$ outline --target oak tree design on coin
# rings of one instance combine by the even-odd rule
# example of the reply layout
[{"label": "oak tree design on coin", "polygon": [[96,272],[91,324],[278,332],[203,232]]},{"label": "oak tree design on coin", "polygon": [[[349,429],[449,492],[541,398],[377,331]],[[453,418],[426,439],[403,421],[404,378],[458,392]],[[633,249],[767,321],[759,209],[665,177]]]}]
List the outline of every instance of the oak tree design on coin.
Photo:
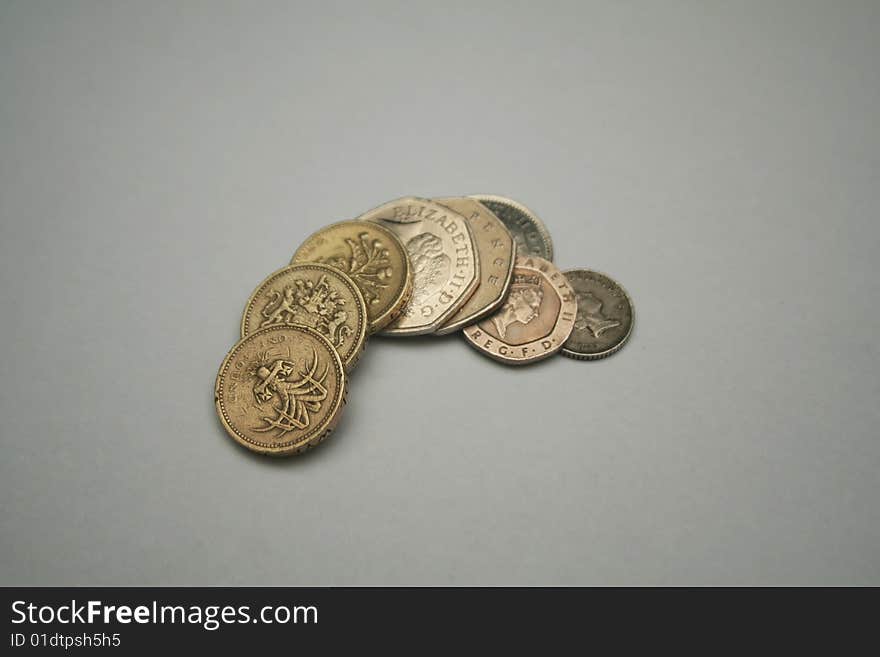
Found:
[{"label": "oak tree design on coin", "polygon": [[519,256],[516,261],[507,301],[496,313],[465,329],[464,335],[469,344],[481,353],[506,364],[517,365],[535,362],[551,356],[559,351],[572,332],[577,311],[577,302],[574,291],[562,273],[551,263],[541,258]]},{"label": "oak tree design on coin", "polygon": [[594,360],[608,356],[619,350],[626,342],[631,334],[634,323],[634,310],[630,297],[620,284],[604,274],[586,269],[574,269],[563,272],[575,291],[578,302],[578,310],[572,334],[563,346],[562,354],[579,360]]},{"label": "oak tree design on coin", "polygon": [[483,204],[500,219],[513,236],[516,242],[517,247],[516,251],[518,256],[530,255],[539,257],[549,261],[553,261],[553,247],[550,235],[546,227],[536,214],[525,206],[513,200],[501,196],[485,195],[472,195],[471,197]]},{"label": "oak tree design on coin", "polygon": [[256,329],[279,325],[302,325],[316,330],[329,340],[338,351],[346,369],[350,371],[361,355],[365,343],[367,324],[367,309],[361,293],[355,283],[345,274],[331,266],[315,263],[305,263],[286,267],[273,273],[258,286],[246,304],[241,323],[241,335],[245,336]]},{"label": "oak tree design on coin", "polygon": [[343,221],[321,229],[308,238],[297,250],[290,263],[316,262],[329,265],[348,275],[360,291],[366,304],[368,319],[368,333],[376,332],[394,320],[401,312],[412,293],[412,277],[409,258],[403,244],[392,231],[380,225],[359,221]]},{"label": "oak tree design on coin", "polygon": [[241,445],[256,452],[277,456],[296,454],[323,441],[337,424],[345,402],[346,380],[342,362],[336,350],[326,338],[316,331],[302,326],[276,325],[261,329],[242,338],[227,355],[220,368],[215,386],[215,404],[222,424],[231,437]]},{"label": "oak tree design on coin", "polygon": [[400,317],[385,328],[384,333],[390,335],[418,335],[434,332],[466,302],[479,283],[479,262],[471,230],[466,219],[448,208],[426,199],[408,197],[387,203],[360,216],[359,220],[377,223],[395,232],[406,245],[413,267],[413,295]]},{"label": "oak tree design on coin", "polygon": [[461,329],[479,320],[495,311],[505,300],[512,276],[516,247],[511,234],[500,220],[486,207],[474,199],[463,197],[452,197],[433,200],[463,215],[470,224],[474,238],[480,267],[478,287],[458,311],[447,320],[445,324],[436,330],[437,335],[444,335]]}]

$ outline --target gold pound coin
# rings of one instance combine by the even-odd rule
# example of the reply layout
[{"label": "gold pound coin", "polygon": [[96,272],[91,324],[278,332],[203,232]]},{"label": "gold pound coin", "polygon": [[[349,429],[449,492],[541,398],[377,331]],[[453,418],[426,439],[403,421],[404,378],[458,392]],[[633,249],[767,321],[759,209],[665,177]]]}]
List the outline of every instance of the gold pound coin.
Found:
[{"label": "gold pound coin", "polygon": [[601,273],[586,269],[572,269],[563,272],[575,292],[578,304],[574,330],[561,351],[562,355],[581,360],[594,360],[606,357],[615,353],[624,345],[630,336],[634,325],[634,309],[630,297],[621,285],[609,277]]},{"label": "gold pound coin", "polygon": [[463,333],[467,341],[480,352],[505,364],[516,365],[532,363],[551,356],[559,351],[572,332],[577,311],[577,303],[574,291],[565,276],[550,262],[541,258],[519,256],[516,261],[507,301],[496,313],[465,329]]},{"label": "gold pound coin", "polygon": [[412,277],[409,260],[405,247],[393,232],[378,224],[360,221],[342,221],[321,229],[309,237],[297,250],[293,256],[291,264],[314,262],[330,265],[340,270],[350,277],[361,292],[367,307],[368,324],[367,333],[373,333],[388,325],[401,313],[412,292]]},{"label": "gold pound coin", "polygon": [[246,304],[241,323],[241,337],[263,328],[281,325],[305,326],[315,330],[329,340],[339,354],[346,371],[351,371],[361,354],[364,346],[368,321],[366,304],[361,293],[350,277],[333,267],[316,263],[306,263],[288,266],[271,274],[257,287]]},{"label": "gold pound coin", "polygon": [[399,318],[387,326],[383,333],[390,335],[418,335],[436,332],[468,299],[479,283],[479,263],[470,226],[465,218],[448,208],[426,199],[408,197],[387,203],[364,214],[358,219],[380,224],[395,232],[405,245],[412,264],[413,278],[413,294]]},{"label": "gold pound coin", "polygon": [[479,261],[480,275],[478,287],[460,309],[453,315],[435,332],[439,335],[448,334],[470,325],[497,310],[506,298],[513,270],[516,251],[516,246],[511,234],[500,220],[486,207],[474,199],[463,197],[432,199],[457,212],[466,218],[470,225],[475,242]]},{"label": "gold pound coin", "polygon": [[284,456],[298,453],[316,445],[325,439],[337,424],[345,403],[346,379],[342,362],[336,350],[328,340],[316,331],[305,327],[280,325],[261,329],[241,339],[224,359],[218,374],[215,387],[215,402],[217,411],[224,428],[237,443],[253,451],[274,456]]}]

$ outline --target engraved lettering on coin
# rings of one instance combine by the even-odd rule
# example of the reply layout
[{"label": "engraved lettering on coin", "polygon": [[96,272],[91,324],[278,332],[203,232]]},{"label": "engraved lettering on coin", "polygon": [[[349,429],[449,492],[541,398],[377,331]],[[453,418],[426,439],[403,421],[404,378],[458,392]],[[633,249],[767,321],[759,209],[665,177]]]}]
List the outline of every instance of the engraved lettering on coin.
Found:
[{"label": "engraved lettering on coin", "polygon": [[564,345],[562,351],[563,355],[582,360],[594,360],[608,356],[619,350],[629,338],[634,322],[634,310],[628,294],[616,281],[601,273],[585,269],[574,269],[563,272],[575,291],[578,302],[578,310],[572,334]]},{"label": "engraved lettering on coin", "polygon": [[552,263],[541,258],[521,256],[517,259],[507,301],[496,313],[476,324],[467,327],[463,332],[468,343],[482,353],[492,358],[511,365],[525,364],[544,359],[558,352],[572,332],[577,311],[577,301],[573,290],[564,276]]},{"label": "engraved lettering on coin", "polygon": [[465,197],[449,197],[433,200],[463,215],[470,225],[479,259],[479,276],[477,288],[457,312],[435,331],[439,335],[447,334],[461,329],[491,314],[501,306],[506,299],[512,275],[516,251],[516,245],[510,232],[498,218],[485,206],[474,199]]},{"label": "engraved lettering on coin", "polygon": [[215,403],[221,423],[232,438],[241,445],[256,452],[278,456],[298,453],[323,441],[337,424],[345,403],[346,383],[342,361],[333,345],[317,331],[302,326],[275,325],[255,331],[241,339],[226,356],[219,370],[215,387]]},{"label": "engraved lettering on coin", "polygon": [[398,317],[412,294],[412,277],[409,258],[403,242],[391,231],[382,225],[361,221],[343,221],[321,229],[308,238],[297,250],[292,259],[292,264],[315,262],[327,264],[347,274],[358,288],[366,304],[368,319],[368,333],[376,332]]},{"label": "engraved lettering on coin", "polygon": [[403,310],[400,317],[386,327],[384,333],[391,335],[416,335],[434,332],[467,301],[479,283],[479,257],[476,252],[471,228],[463,217],[446,207],[425,199],[409,197],[387,203],[362,215],[359,220],[377,223],[394,232],[407,246],[413,269],[413,296]]},{"label": "engraved lettering on coin", "polygon": [[474,195],[470,197],[477,200],[484,205],[500,219],[513,236],[516,242],[518,256],[536,256],[549,261],[553,260],[553,249],[551,237],[544,223],[538,218],[536,214],[522,204],[504,197],[488,195]]},{"label": "engraved lettering on coin", "polygon": [[368,320],[367,308],[359,289],[352,279],[338,269],[319,263],[303,263],[289,266],[275,272],[262,282],[250,297],[243,314],[241,328],[242,337],[261,328],[283,325],[297,325],[312,328],[328,339],[340,355],[347,370],[351,369],[357,361],[364,347]]}]

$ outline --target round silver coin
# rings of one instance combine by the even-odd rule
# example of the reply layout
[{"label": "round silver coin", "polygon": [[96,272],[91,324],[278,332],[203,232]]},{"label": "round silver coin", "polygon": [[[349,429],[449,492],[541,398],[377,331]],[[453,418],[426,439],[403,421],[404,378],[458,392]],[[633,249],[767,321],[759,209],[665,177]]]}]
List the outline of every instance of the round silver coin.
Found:
[{"label": "round silver coin", "polygon": [[553,258],[553,247],[550,235],[544,223],[538,218],[536,214],[522,204],[504,197],[491,195],[471,195],[470,198],[474,198],[485,206],[499,218],[512,235],[517,245],[517,254],[521,256],[536,256],[552,262]]}]

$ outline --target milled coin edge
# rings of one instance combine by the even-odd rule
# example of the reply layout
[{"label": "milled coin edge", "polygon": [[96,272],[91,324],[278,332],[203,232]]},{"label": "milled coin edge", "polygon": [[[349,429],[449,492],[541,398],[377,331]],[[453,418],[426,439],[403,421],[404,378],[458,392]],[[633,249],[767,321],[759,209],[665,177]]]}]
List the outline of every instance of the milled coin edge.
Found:
[{"label": "milled coin edge", "polygon": [[631,314],[631,320],[629,329],[618,344],[605,351],[595,354],[585,354],[563,347],[559,353],[564,356],[575,360],[586,361],[591,361],[604,359],[618,352],[629,340],[633,332],[636,321],[636,316],[635,307],[631,297],[625,287],[619,283],[617,279],[602,271],[580,267],[566,269],[562,271],[563,275],[575,271],[584,271],[600,275],[614,282],[617,287],[622,291],[629,305]]}]

